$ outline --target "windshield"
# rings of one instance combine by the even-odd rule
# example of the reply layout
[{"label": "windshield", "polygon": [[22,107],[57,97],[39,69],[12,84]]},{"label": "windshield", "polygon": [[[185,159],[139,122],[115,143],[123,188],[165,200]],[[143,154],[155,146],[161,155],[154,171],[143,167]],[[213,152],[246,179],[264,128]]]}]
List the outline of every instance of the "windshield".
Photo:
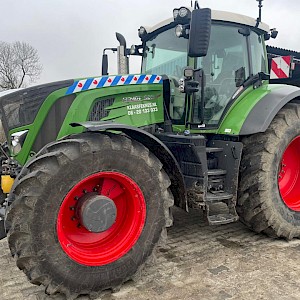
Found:
[{"label": "windshield", "polygon": [[150,40],[146,42],[143,60],[142,71],[143,73],[173,76],[180,79],[183,75],[183,70],[187,65],[187,39],[180,38],[180,39],[176,37],[174,28],[172,28],[154,37]]}]

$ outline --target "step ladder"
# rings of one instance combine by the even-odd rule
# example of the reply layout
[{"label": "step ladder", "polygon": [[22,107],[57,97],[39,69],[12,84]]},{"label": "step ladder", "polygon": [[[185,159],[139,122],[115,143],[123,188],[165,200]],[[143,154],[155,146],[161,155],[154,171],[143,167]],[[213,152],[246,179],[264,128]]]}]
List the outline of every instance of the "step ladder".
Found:
[{"label": "step ladder", "polygon": [[[227,175],[227,171],[223,169],[214,169],[209,168],[207,172],[208,180],[208,185],[206,195],[204,199],[204,208],[209,225],[218,225],[227,224],[233,222],[238,221],[239,218],[235,208],[236,204],[235,196],[231,193],[225,191],[225,180]],[[224,148],[216,147],[206,147],[206,153],[214,156],[215,153],[222,153]],[[219,203],[223,203],[223,208],[221,212],[211,208],[217,206],[215,205]],[[224,209],[225,204],[226,205],[225,212]]]}]

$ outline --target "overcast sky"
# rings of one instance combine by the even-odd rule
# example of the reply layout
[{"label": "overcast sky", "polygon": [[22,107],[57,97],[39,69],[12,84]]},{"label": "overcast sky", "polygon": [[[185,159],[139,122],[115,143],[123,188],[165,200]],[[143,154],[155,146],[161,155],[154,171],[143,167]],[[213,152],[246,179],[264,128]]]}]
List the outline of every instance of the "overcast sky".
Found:
[{"label": "overcast sky", "polygon": [[[137,35],[137,29],[142,25],[152,26],[159,22],[172,16],[173,8],[190,5],[190,0],[153,0],[149,1],[137,0],[17,0],[0,0],[0,40],[8,42],[19,41],[24,41],[29,43],[37,49],[43,66],[43,71],[38,83],[42,83],[64,79],[93,76],[100,74],[102,49],[106,47],[116,47],[118,43],[115,38],[115,31],[120,32],[126,37],[128,45],[139,44],[140,40]],[[300,15],[300,0],[264,0],[263,21],[279,30],[279,37],[268,44],[300,51]],[[218,10],[226,10],[251,16],[255,18],[258,16],[257,0],[199,0],[200,7],[208,7]],[[115,72],[116,55],[110,57],[110,71]],[[131,68],[131,73],[140,71],[136,68]]]}]

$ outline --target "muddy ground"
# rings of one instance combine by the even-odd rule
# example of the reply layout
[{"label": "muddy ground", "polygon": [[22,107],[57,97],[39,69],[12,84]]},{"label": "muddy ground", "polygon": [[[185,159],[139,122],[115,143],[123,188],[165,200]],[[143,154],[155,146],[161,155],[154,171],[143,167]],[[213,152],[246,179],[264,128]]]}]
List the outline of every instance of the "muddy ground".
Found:
[{"label": "muddy ground", "polygon": [[[300,240],[289,242],[281,240],[273,240],[262,235],[251,232],[240,223],[236,223],[215,227],[207,226],[201,213],[195,212],[188,214],[180,210],[174,209],[175,224],[168,232],[169,238],[167,244],[158,252],[156,264],[149,267],[145,270],[141,279],[136,282],[127,282],[118,293],[105,292],[98,299],[126,300],[141,299],[211,299],[215,300],[236,299],[270,299],[274,300],[284,299],[289,300],[300,299]],[[61,296],[50,297],[45,295],[42,287],[31,285],[22,272],[18,270],[9,252],[6,239],[0,241],[0,300],[56,299],[61,300]],[[86,296],[80,299],[88,299]]]}]

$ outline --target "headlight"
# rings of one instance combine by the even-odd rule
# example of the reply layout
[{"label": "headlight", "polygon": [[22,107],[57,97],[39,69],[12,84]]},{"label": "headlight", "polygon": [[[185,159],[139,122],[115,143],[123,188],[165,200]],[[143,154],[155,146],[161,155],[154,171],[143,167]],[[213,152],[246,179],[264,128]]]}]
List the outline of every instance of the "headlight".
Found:
[{"label": "headlight", "polygon": [[184,76],[187,78],[192,78],[194,75],[194,69],[190,67],[186,67],[184,70]]},{"label": "headlight", "polygon": [[179,9],[174,9],[173,12],[174,21],[178,16],[179,14]]},{"label": "headlight", "polygon": [[182,37],[184,28],[183,27],[182,25],[177,25],[175,29],[175,33],[178,38]]},{"label": "headlight", "polygon": [[189,26],[187,25],[182,25],[180,24],[175,27],[175,34],[178,38],[183,37],[183,38],[187,38],[189,37],[189,33],[188,32]]},{"label": "headlight", "polygon": [[187,8],[183,7],[182,8],[181,7],[179,11],[179,15],[181,18],[185,18],[188,14],[188,12],[189,12]]},{"label": "headlight", "polygon": [[181,7],[177,9],[172,10],[174,11],[173,12],[174,21],[180,24],[185,24],[189,23],[189,22],[191,18],[191,11],[186,7]]},{"label": "headlight", "polygon": [[130,49],[130,55],[134,55],[136,52],[136,46],[134,45],[132,45]]},{"label": "headlight", "polygon": [[138,31],[139,37],[141,38],[147,34],[147,32],[145,28],[146,27],[141,26]]},{"label": "headlight", "polygon": [[13,155],[14,155],[18,154],[21,150],[26,137],[28,132],[28,130],[24,130],[12,134],[11,137],[11,150]]}]

